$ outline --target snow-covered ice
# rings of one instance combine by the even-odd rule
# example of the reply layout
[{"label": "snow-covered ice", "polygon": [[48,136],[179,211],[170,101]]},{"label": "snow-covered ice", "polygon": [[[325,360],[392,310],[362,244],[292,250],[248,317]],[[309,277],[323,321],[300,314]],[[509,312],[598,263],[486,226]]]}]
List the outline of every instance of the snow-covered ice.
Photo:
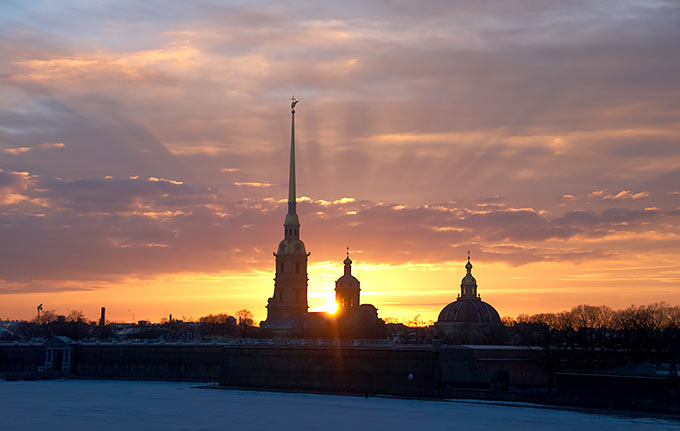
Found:
[{"label": "snow-covered ice", "polygon": [[118,381],[53,380],[49,381],[0,382],[0,429],[4,431],[25,430],[165,430],[326,430],[387,430],[391,431],[406,430],[501,430],[505,431],[526,430],[663,430],[680,430],[680,422],[662,419],[625,417],[532,407],[449,401],[431,401],[325,395],[201,389],[194,383]]}]

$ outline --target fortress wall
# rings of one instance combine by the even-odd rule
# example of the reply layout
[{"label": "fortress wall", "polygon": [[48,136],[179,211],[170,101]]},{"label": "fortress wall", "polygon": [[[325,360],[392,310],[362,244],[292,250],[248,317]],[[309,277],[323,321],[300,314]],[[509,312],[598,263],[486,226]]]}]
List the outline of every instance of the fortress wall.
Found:
[{"label": "fortress wall", "polygon": [[467,346],[472,350],[477,361],[484,371],[487,381],[491,380],[493,374],[500,370],[505,370],[508,374],[510,386],[537,386],[548,387],[548,377],[541,365],[541,359],[542,353],[541,349],[530,347],[506,346]]},{"label": "fortress wall", "polygon": [[281,348],[259,347],[237,347],[225,349],[224,367],[220,384],[227,386],[249,387],[315,391],[393,394],[417,396],[435,396],[437,392],[437,363],[431,349],[407,349],[328,347],[285,347]]},{"label": "fortress wall", "polygon": [[[73,345],[71,375],[80,378],[149,380],[220,381],[224,386],[318,391],[395,394],[418,396],[433,396],[442,391],[468,388],[487,389],[494,374],[500,369],[508,373],[510,385],[543,385],[546,380],[538,366],[527,359],[526,349],[483,346],[445,346],[435,353],[430,345],[402,346],[370,346],[362,347],[249,345],[199,344],[86,343]],[[44,362],[45,347],[41,345],[0,344],[0,373],[21,372],[28,379]]]},{"label": "fortress wall", "polygon": [[38,367],[44,364],[45,360],[45,351],[44,346],[37,344],[0,344],[0,376],[10,379],[19,378],[36,378]]},{"label": "fortress wall", "polygon": [[75,353],[75,361],[72,372],[74,376],[91,378],[114,379],[157,380],[218,381],[220,376],[223,345],[195,344],[173,344],[169,345],[157,344],[83,344],[77,346]]}]

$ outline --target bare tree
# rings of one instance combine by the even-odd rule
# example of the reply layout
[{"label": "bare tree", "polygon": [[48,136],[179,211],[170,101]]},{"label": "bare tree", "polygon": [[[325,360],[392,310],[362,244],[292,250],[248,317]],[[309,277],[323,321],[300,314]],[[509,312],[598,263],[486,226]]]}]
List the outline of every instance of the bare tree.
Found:
[{"label": "bare tree", "polygon": [[80,310],[75,309],[70,312],[66,318],[66,320],[70,322],[74,322],[85,321],[85,317],[84,313]]},{"label": "bare tree", "polygon": [[[210,324],[223,324],[228,323],[229,319],[233,317],[226,313],[221,313],[216,315],[212,315],[212,314],[205,316],[199,318],[199,323]],[[245,312],[251,313],[247,310],[240,310]],[[252,312],[251,314],[251,321],[252,319]]]},{"label": "bare tree", "polygon": [[240,325],[243,326],[253,326],[253,315],[251,311],[247,309],[241,309],[235,313]]},{"label": "bare tree", "polygon": [[253,326],[253,316],[252,312],[247,309],[241,309],[235,313],[238,318],[239,324],[241,328],[241,336],[246,338],[249,327]]},{"label": "bare tree", "polygon": [[43,311],[40,316],[35,318],[33,321],[38,324],[44,324],[52,322],[57,320],[57,315],[55,310],[46,310],[48,311]]}]

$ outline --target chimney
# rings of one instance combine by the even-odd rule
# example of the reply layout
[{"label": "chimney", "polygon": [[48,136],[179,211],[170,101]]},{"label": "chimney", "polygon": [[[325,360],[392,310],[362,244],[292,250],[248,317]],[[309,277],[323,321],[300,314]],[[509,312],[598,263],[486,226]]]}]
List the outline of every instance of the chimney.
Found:
[{"label": "chimney", "polygon": [[99,321],[99,325],[100,327],[104,327],[105,325],[105,307],[101,307],[101,316]]}]

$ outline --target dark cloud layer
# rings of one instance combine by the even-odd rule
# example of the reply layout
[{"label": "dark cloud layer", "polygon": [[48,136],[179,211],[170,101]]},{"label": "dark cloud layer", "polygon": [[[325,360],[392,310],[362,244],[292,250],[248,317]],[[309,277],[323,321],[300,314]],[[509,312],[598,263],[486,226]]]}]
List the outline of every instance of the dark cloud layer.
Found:
[{"label": "dark cloud layer", "polygon": [[[272,251],[279,239],[285,203],[272,199],[226,200],[214,190],[154,177],[145,179],[34,180],[32,187],[21,191],[25,198],[3,206],[4,212],[0,214],[1,253],[0,273],[6,282],[43,282],[47,280],[112,280],[126,275],[149,276],[175,272],[216,272],[238,268],[242,270],[269,270]],[[303,235],[316,261],[335,260],[344,244],[352,244],[353,249],[361,250],[363,261],[379,263],[439,262],[458,257],[468,248],[474,248],[477,260],[499,261],[514,265],[546,260],[576,261],[623,252],[626,248],[608,250],[578,242],[578,238],[641,232],[651,229],[672,231],[678,215],[676,210],[609,208],[603,211],[568,211],[557,217],[529,208],[509,208],[500,203],[466,208],[451,203],[413,207],[344,198],[333,202],[303,198],[299,205],[303,226]],[[559,250],[548,245],[550,240],[573,241]]]}]

